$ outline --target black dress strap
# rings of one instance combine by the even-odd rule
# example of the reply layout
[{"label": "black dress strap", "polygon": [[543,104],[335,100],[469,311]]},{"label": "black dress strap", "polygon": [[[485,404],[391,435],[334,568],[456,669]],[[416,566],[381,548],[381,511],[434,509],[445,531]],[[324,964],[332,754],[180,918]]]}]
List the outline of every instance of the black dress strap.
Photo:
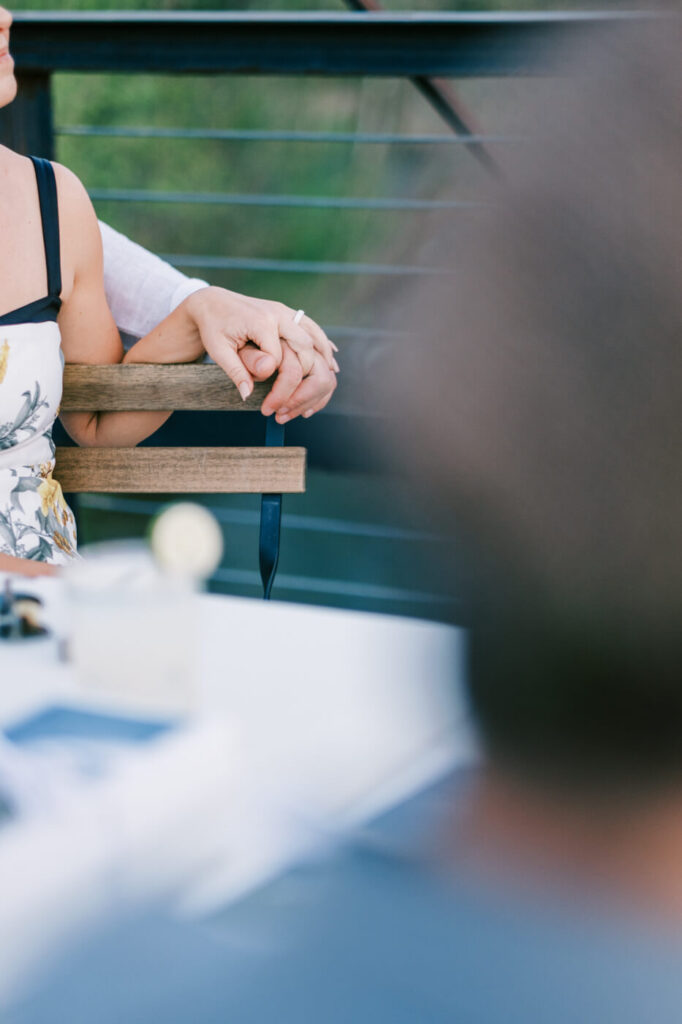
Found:
[{"label": "black dress strap", "polygon": [[62,287],[61,276],[59,222],[57,191],[54,170],[50,161],[36,157],[30,157],[34,165],[36,175],[40,207],[45,251],[49,297],[59,299]]}]

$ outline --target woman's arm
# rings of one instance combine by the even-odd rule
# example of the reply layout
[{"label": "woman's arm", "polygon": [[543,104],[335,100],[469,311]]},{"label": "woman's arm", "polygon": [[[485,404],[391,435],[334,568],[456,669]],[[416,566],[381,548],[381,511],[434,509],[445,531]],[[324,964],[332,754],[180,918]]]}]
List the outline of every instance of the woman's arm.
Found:
[{"label": "woman's arm", "polygon": [[100,220],[98,224],[103,244],[103,257],[104,285],[107,302],[119,331],[136,340],[146,335],[184,300],[195,291],[210,287],[206,281],[191,279],[168,263]]},{"label": "woman's arm", "polygon": [[54,576],[58,571],[57,566],[4,554],[0,552],[0,572],[6,572],[24,575],[29,577],[48,576]]},{"label": "woman's arm", "polygon": [[[191,362],[203,355],[204,350],[192,311],[191,296],[125,354],[104,293],[101,237],[93,208],[82,184],[71,172],[56,164],[55,169],[58,186],[63,279],[63,305],[59,318],[64,355],[67,362],[85,364],[132,362],[158,363]],[[81,445],[131,446],[136,444],[155,431],[169,416],[170,412],[92,412],[64,413],[62,420],[69,434]]]}]

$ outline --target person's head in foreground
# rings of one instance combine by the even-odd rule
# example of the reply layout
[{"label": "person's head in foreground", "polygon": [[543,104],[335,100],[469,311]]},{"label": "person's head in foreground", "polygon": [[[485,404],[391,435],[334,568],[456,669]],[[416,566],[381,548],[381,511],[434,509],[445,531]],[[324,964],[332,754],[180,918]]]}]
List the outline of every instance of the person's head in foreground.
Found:
[{"label": "person's head in foreground", "polygon": [[582,72],[540,87],[542,98],[525,124],[533,137],[509,162],[499,201],[470,234],[443,231],[434,257],[454,271],[453,278],[427,286],[413,302],[424,347],[406,390],[407,456],[420,486],[467,550],[477,591],[470,598],[469,694],[488,760],[490,810],[508,830],[524,832],[557,862],[581,861],[588,871],[623,882],[623,896],[642,896],[682,915],[682,292],[680,245],[682,239],[679,27],[672,22],[663,29],[642,29],[588,56]]}]

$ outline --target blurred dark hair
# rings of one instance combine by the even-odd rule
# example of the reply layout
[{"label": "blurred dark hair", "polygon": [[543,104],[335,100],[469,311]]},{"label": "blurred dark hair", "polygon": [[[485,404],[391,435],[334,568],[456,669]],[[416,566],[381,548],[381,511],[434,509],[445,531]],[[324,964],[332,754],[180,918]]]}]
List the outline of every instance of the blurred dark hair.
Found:
[{"label": "blurred dark hair", "polygon": [[600,40],[598,52],[574,56],[574,75],[537,83],[538,101],[525,114],[528,142],[505,161],[505,182],[472,229],[464,231],[451,220],[429,247],[429,258],[452,272],[419,287],[402,307],[415,339],[401,367],[405,416],[399,451],[419,488],[450,528],[467,541],[477,587],[468,596],[471,616],[469,687],[473,708],[491,755],[533,778],[652,783],[682,774],[682,292],[680,249],[682,234],[679,21],[654,22]]}]

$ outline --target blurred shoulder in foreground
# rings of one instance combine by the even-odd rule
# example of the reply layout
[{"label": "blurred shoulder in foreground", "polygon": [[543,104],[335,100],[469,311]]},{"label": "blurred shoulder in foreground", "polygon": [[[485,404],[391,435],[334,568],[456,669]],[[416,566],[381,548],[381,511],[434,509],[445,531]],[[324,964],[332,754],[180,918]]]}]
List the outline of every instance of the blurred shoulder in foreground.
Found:
[{"label": "blurred shoulder in foreground", "polygon": [[[584,902],[572,907],[548,887],[542,895],[533,886],[516,889],[472,869],[444,875],[396,846],[395,831],[378,826],[370,840],[341,851],[329,861],[301,868],[212,921],[184,923],[153,915],[120,923],[89,939],[22,1007],[9,1014],[3,1024],[197,1024],[221,1024],[230,1019],[243,1024],[309,1024],[358,1024],[479,1021],[489,1024],[629,1024],[677,1024],[682,997],[682,945],[635,924],[629,915],[588,911]],[[422,797],[415,809],[423,820],[431,795]],[[436,818],[452,797],[439,793]]]}]

